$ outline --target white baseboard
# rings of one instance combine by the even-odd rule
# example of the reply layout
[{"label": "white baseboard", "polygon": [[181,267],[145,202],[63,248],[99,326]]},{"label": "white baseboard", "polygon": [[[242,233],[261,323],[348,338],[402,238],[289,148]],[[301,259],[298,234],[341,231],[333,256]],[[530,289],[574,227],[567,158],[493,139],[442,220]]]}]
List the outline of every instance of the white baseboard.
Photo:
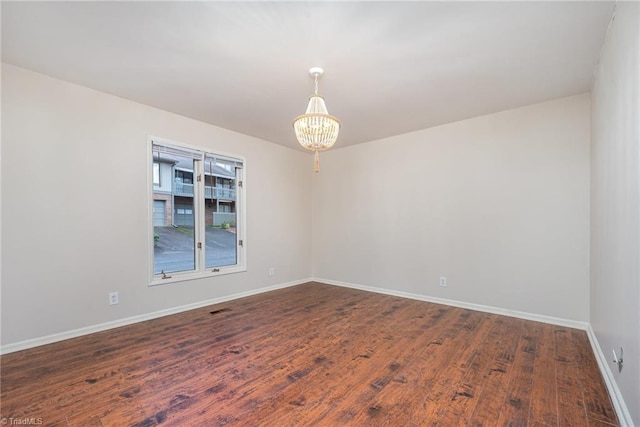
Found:
[{"label": "white baseboard", "polygon": [[609,361],[602,350],[595,334],[590,324],[587,329],[587,333],[600,370],[602,374],[614,407],[621,425],[621,427],[632,427],[634,426],[632,418],[625,403],[620,390],[618,387],[610,367]]},{"label": "white baseboard", "polygon": [[198,302],[139,315],[63,332],[50,335],[9,344],[0,347],[0,354],[6,354],[27,349],[89,334],[132,324],[165,316],[220,303],[262,293],[306,283],[313,279],[307,278],[300,280],[284,283],[266,287]]},{"label": "white baseboard", "polygon": [[319,278],[313,278],[313,281],[339,286],[346,287],[383,294],[423,301],[452,306],[478,311],[535,321],[578,329],[587,330],[589,324],[584,322],[525,312],[518,311],[496,307],[477,304],[416,294],[393,290],[349,283]]}]

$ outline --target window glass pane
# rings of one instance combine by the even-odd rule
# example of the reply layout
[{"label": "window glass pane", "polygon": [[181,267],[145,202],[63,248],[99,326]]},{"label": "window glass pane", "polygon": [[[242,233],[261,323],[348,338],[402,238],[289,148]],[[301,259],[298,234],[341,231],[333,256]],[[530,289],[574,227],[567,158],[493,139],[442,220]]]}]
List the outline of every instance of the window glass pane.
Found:
[{"label": "window glass pane", "polygon": [[237,255],[238,244],[237,233],[237,209],[238,205],[237,192],[236,164],[228,161],[206,156],[204,165],[205,177],[204,183],[205,187],[204,195],[205,217],[205,260],[206,268],[212,268],[237,264],[238,260]]},{"label": "window glass pane", "polygon": [[159,163],[154,162],[153,165],[153,184],[159,186],[160,184],[160,167]]},{"label": "window glass pane", "polygon": [[[168,152],[156,149],[163,147],[154,145],[154,160],[158,166],[158,177],[169,177],[170,179],[160,179],[162,186],[155,185],[153,191],[154,260],[154,274],[188,271],[196,270],[196,242],[193,176],[196,162],[191,154],[180,155],[178,150]],[[154,164],[154,179],[156,174]],[[160,161],[157,160],[160,152]]]}]

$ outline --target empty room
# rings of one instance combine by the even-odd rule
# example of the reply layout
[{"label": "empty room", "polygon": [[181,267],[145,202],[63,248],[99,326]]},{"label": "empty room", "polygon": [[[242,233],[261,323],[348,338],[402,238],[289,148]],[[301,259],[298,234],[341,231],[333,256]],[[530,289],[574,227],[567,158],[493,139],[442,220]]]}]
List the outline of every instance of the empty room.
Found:
[{"label": "empty room", "polygon": [[4,425],[93,426],[640,426],[640,2],[630,1],[406,2],[354,1],[328,2],[1,1],[1,206],[0,423]]}]

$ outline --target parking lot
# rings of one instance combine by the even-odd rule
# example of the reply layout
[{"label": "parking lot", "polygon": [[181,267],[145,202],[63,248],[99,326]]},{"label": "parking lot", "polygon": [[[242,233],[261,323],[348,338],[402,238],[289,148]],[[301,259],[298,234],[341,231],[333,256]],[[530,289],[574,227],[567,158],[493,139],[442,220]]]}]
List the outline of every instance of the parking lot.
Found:
[{"label": "parking lot", "polygon": [[[195,266],[195,248],[193,227],[179,227],[168,226],[164,227],[154,227],[154,231],[159,237],[154,245],[154,274],[160,274],[163,270],[165,273],[194,270]],[[231,230],[226,230],[218,228],[206,227],[204,244],[207,268],[236,264],[237,254],[237,247],[236,234]]]}]

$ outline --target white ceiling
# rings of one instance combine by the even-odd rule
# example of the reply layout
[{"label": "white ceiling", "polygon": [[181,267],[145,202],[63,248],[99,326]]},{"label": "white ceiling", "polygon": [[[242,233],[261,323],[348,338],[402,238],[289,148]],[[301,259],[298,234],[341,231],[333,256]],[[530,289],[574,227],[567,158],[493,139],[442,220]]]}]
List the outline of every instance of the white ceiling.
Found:
[{"label": "white ceiling", "polygon": [[610,2],[185,2],[2,2],[2,61],[290,147],[299,149],[290,123],[294,117],[303,113],[314,86],[307,69],[321,65],[326,71],[320,82],[320,94],[325,97],[330,114],[337,116],[343,125],[336,148],[386,137],[542,101],[589,91],[601,44],[614,7]]}]

